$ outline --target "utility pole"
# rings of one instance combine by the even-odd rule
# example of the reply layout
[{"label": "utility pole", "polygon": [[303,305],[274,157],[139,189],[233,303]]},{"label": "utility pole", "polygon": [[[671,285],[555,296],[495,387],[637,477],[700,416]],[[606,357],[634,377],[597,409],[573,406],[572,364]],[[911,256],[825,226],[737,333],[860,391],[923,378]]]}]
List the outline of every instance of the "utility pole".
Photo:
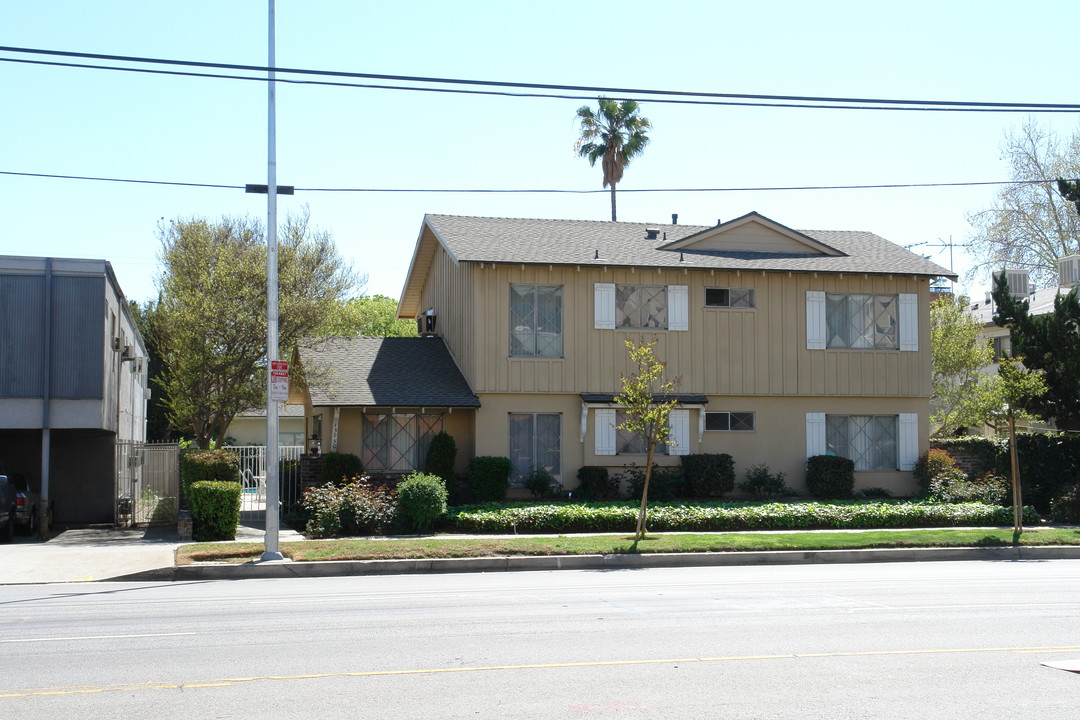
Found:
[{"label": "utility pole", "polygon": [[278,404],[272,393],[272,375],[274,363],[278,358],[278,279],[277,222],[276,124],[275,49],[275,0],[268,0],[268,175],[267,186],[268,208],[267,241],[267,380],[267,431],[265,480],[266,484],[265,503],[265,550],[261,557],[262,561],[283,560],[284,556],[279,550],[279,452],[279,427]]}]

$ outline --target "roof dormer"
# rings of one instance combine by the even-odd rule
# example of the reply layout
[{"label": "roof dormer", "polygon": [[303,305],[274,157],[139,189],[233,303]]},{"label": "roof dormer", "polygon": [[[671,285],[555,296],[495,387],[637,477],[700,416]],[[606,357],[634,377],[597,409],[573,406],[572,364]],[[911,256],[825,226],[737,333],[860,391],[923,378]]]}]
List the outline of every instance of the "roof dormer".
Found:
[{"label": "roof dormer", "polygon": [[664,246],[664,250],[706,251],[711,252],[749,252],[776,255],[845,256],[839,250],[797,231],[775,222],[755,212],[752,212],[739,218],[718,225]]}]

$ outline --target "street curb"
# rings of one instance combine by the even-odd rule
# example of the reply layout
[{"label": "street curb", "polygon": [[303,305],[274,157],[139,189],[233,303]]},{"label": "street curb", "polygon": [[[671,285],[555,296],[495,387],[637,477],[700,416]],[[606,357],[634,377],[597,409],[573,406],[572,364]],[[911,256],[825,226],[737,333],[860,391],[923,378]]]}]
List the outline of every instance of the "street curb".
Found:
[{"label": "street curb", "polygon": [[295,578],[444,573],[558,570],[603,570],[684,567],[946,561],[998,561],[1080,559],[1080,546],[1039,546],[1035,547],[1002,547],[922,548],[793,551],[723,552],[500,557],[299,562],[279,561],[237,564],[198,564],[161,568],[108,579],[112,581],[182,581]]}]

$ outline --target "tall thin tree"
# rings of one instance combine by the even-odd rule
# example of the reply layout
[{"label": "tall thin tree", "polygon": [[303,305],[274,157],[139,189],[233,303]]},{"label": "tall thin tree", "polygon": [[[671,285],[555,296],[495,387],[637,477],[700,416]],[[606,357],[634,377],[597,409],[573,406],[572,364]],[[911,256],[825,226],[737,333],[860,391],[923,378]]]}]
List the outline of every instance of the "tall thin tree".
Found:
[{"label": "tall thin tree", "polygon": [[587,106],[580,107],[576,113],[580,123],[581,136],[574,147],[578,155],[589,160],[591,166],[595,166],[598,159],[602,161],[603,187],[610,187],[611,209],[611,219],[616,222],[616,184],[621,181],[625,168],[633,158],[641,154],[649,142],[648,131],[652,129],[650,121],[639,114],[640,109],[636,101],[630,100],[618,101],[600,97],[597,112]]}]

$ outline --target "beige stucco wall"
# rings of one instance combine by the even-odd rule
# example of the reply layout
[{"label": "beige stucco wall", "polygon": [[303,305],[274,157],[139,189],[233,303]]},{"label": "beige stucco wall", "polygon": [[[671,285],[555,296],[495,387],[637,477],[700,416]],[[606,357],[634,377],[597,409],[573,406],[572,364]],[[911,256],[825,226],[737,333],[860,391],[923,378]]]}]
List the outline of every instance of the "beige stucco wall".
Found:
[{"label": "beige stucco wall", "polygon": [[[699,440],[698,409],[690,409],[691,453],[729,453],[736,462],[736,483],[743,482],[747,468],[764,462],[774,472],[785,472],[788,486],[805,493],[806,435],[806,413],[889,415],[908,413],[919,413],[919,453],[928,450],[927,400],[923,398],[857,398],[709,396],[706,411],[755,412],[755,432],[703,432]],[[584,441],[580,440],[582,401],[578,395],[538,395],[486,394],[481,396],[482,410],[477,414],[476,455],[507,456],[509,449],[508,413],[561,413],[562,467],[561,481],[568,490],[577,486],[576,471],[584,465],[601,465],[616,473],[633,464],[643,467],[645,455],[599,456],[595,454],[595,423],[593,410],[589,409]],[[856,472],[856,488],[883,487],[901,495],[911,494],[915,489],[911,472]],[[678,466],[680,457],[662,455],[655,458],[658,466]]]},{"label": "beige stucco wall", "polygon": [[[237,445],[266,445],[266,417],[236,417],[230,425],[226,433],[226,437],[232,437]],[[279,417],[279,443],[285,445],[303,445],[306,437],[311,434],[305,432],[306,425],[304,417]]]}]

